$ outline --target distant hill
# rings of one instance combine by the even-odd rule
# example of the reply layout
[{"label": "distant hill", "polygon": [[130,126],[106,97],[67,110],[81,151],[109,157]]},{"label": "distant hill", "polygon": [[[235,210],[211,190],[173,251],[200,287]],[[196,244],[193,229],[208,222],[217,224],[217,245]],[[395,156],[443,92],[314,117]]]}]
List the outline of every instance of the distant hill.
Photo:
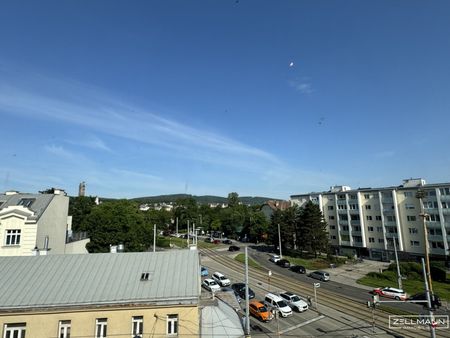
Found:
[{"label": "distant hill", "polygon": [[[207,195],[199,196],[192,195],[186,194],[174,194],[170,195],[163,195],[155,196],[141,197],[130,199],[142,203],[160,203],[164,202],[167,203],[171,202],[175,202],[180,199],[184,198],[188,198],[192,197],[196,200],[198,204],[221,203],[227,203],[228,199],[225,197]],[[274,200],[273,198],[244,196],[243,197],[239,197],[239,199],[243,204],[250,205],[259,205],[263,204],[268,200]]]}]

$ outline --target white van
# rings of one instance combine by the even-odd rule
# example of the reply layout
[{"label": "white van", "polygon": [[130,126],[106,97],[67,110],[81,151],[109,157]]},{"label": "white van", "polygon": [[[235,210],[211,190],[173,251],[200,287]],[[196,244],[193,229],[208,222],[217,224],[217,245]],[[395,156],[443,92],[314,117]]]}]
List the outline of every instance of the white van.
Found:
[{"label": "white van", "polygon": [[284,299],[277,295],[271,293],[267,293],[265,297],[264,302],[269,308],[272,308],[278,311],[282,317],[287,317],[292,315],[292,310],[291,308]]}]

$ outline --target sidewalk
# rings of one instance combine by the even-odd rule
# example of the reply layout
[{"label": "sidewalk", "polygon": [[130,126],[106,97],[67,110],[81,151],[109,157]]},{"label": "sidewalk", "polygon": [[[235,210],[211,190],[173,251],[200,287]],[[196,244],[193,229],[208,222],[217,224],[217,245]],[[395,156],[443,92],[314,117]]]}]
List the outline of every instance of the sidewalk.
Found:
[{"label": "sidewalk", "polygon": [[378,272],[382,269],[385,270],[389,265],[389,263],[377,261],[364,260],[362,263],[355,263],[357,264],[350,263],[334,268],[322,269],[328,272],[331,280],[340,283],[345,284],[363,289],[370,290],[374,288],[356,283],[356,281],[370,272]]}]

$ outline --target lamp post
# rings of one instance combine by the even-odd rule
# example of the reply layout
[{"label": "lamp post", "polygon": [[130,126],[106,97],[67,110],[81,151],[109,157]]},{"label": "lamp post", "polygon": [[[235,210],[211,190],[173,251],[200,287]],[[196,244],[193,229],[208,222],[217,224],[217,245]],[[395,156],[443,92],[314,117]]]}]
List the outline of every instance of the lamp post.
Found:
[{"label": "lamp post", "polygon": [[429,255],[429,250],[428,233],[426,223],[427,218],[428,219],[429,215],[425,213],[424,209],[423,200],[423,199],[426,195],[424,191],[420,189],[419,189],[416,194],[416,198],[418,198],[419,199],[421,212],[418,216],[422,217],[423,223],[424,238],[426,267],[427,273],[428,284],[431,294],[433,294],[430,266]]},{"label": "lamp post", "polygon": [[278,231],[279,247],[279,251],[280,259],[282,259],[282,255],[281,240],[280,225],[278,222]]}]

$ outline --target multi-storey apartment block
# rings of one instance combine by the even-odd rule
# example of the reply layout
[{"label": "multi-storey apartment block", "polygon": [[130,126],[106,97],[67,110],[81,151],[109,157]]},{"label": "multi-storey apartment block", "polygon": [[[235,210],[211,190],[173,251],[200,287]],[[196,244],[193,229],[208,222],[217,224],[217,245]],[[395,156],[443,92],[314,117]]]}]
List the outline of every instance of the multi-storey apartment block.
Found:
[{"label": "multi-storey apartment block", "polygon": [[[423,179],[406,179],[401,186],[378,188],[364,188],[352,189],[346,186],[339,186],[333,187],[327,192],[292,195],[291,199],[292,203],[301,206],[309,200],[319,205],[327,222],[331,245],[342,254],[353,254],[367,256],[376,259],[389,259],[395,248],[404,256],[423,256],[425,251],[424,218],[428,236],[429,252],[432,256],[448,257],[450,244],[450,183],[436,184],[426,184]],[[416,195],[419,190],[424,191],[423,206]]]}]

